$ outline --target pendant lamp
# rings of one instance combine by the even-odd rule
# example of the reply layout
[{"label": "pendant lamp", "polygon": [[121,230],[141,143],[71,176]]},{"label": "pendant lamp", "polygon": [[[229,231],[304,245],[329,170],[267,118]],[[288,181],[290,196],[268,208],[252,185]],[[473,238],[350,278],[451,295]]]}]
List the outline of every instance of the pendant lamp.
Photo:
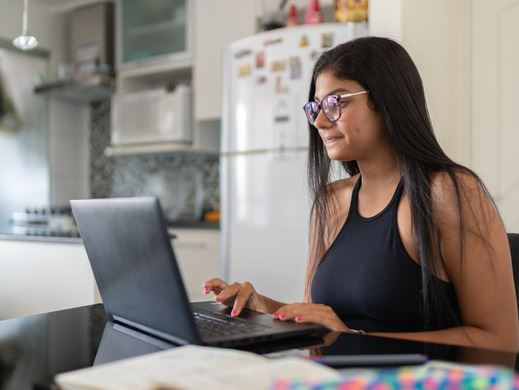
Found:
[{"label": "pendant lamp", "polygon": [[28,0],[24,0],[23,10],[22,25],[22,34],[14,39],[12,43],[16,47],[24,51],[30,50],[35,48],[38,44],[37,40],[34,36],[28,35],[27,29],[28,11]]}]

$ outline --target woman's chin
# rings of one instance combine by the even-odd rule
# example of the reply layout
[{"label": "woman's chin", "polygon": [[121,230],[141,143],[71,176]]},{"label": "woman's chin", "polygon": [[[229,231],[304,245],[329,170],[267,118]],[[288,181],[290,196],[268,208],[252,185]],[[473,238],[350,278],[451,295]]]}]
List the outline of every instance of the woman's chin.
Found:
[{"label": "woman's chin", "polygon": [[331,150],[327,150],[327,154],[329,159],[333,161],[349,161],[352,159],[343,153],[338,153],[337,151]]}]

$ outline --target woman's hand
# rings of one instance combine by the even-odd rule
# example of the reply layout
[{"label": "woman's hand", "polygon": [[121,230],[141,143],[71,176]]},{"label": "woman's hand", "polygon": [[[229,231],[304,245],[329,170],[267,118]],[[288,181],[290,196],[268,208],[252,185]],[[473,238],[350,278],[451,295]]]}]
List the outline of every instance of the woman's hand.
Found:
[{"label": "woman's hand", "polygon": [[207,281],[203,284],[204,293],[207,294],[213,292],[215,300],[227,306],[232,307],[231,316],[238,316],[244,307],[257,311],[267,313],[268,309],[266,301],[262,295],[258,294],[250,282],[228,284],[219,278],[214,278]]},{"label": "woman's hand", "polygon": [[319,324],[333,331],[345,332],[349,332],[350,330],[341,320],[333,310],[328,306],[320,304],[298,303],[286,305],[280,308],[273,314],[274,318],[281,320],[293,320],[299,323],[310,323]]}]

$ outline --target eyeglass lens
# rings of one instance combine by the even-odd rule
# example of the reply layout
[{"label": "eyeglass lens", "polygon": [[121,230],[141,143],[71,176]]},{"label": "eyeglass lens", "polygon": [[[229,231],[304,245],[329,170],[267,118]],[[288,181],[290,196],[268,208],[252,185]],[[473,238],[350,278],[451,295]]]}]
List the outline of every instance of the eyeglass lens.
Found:
[{"label": "eyeglass lens", "polygon": [[325,115],[330,121],[335,121],[339,119],[341,111],[340,97],[335,95],[331,95],[326,97],[325,97],[321,103],[321,105],[315,102],[310,102],[305,105],[305,112],[307,116],[309,122],[313,125],[322,107]]}]

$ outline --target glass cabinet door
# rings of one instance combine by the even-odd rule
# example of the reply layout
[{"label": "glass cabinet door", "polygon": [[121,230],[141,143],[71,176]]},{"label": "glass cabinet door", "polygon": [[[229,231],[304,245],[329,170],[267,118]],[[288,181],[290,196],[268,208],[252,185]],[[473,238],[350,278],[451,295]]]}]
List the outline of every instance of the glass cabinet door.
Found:
[{"label": "glass cabinet door", "polygon": [[120,65],[125,66],[138,63],[148,62],[154,62],[165,57],[189,57],[189,38],[188,34],[189,20],[189,7],[188,0],[121,0],[119,12],[119,29],[121,49],[120,54]]}]

